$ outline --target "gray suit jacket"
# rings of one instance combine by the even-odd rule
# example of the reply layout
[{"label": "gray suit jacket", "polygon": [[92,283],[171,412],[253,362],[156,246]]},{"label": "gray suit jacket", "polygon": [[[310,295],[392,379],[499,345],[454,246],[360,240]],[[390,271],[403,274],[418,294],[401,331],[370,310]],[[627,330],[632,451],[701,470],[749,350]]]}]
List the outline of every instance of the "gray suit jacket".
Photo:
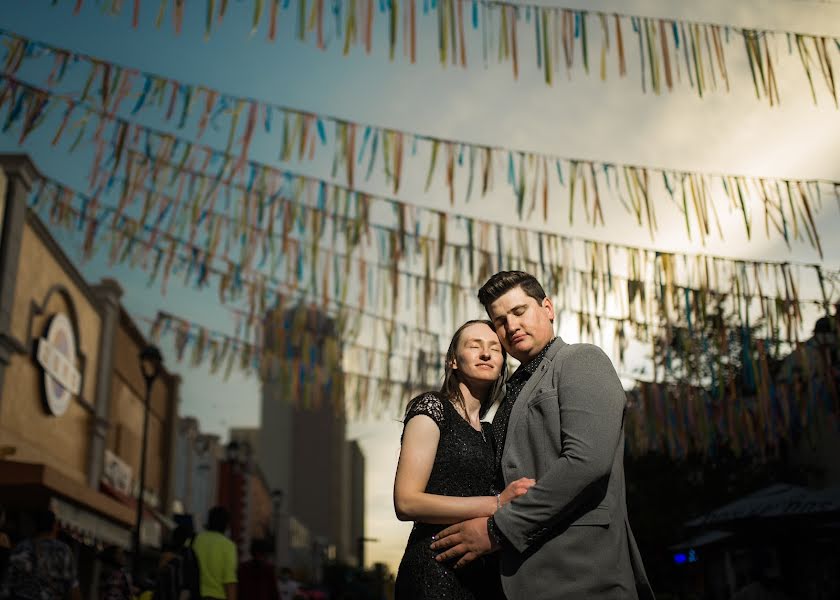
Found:
[{"label": "gray suit jacket", "polygon": [[569,599],[645,599],[653,596],[627,516],[623,459],[624,443],[623,420],[626,396],[612,363],[599,347],[587,344],[568,345],[558,338],[521,392],[511,412],[502,457],[502,470],[506,483],[526,476],[538,482],[525,495],[496,511],[495,522],[509,541],[500,552],[503,588],[509,600]]}]

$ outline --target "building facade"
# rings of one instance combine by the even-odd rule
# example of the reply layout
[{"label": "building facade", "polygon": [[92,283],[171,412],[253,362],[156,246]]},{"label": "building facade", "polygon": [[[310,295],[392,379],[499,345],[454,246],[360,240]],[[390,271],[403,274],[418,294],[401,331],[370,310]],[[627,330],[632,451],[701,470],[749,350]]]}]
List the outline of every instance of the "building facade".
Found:
[{"label": "building facade", "polygon": [[174,463],[175,479],[173,505],[173,511],[177,520],[188,523],[197,531],[203,529],[209,510],[216,504],[220,462],[225,452],[218,435],[201,433],[198,419],[192,417],[179,418]]},{"label": "building facade", "polygon": [[262,400],[259,462],[271,489],[281,497],[277,555],[279,564],[305,571],[316,577],[324,561],[334,560],[351,564],[358,563],[358,538],[362,537],[364,494],[364,459],[358,446],[352,447],[346,439],[346,422],[343,412],[343,383],[337,326],[334,320],[311,306],[298,305],[294,308],[270,311],[265,318],[265,338],[267,362],[262,374]]},{"label": "building facade", "polygon": [[221,474],[218,491],[219,503],[229,509],[231,516],[231,537],[237,545],[241,561],[250,558],[250,542],[255,539],[270,540],[275,535],[277,515],[277,503],[279,499],[273,496],[260,466],[258,451],[259,428],[232,428],[229,433],[229,442],[226,448],[225,458],[220,467]]},{"label": "building facade", "polygon": [[[93,286],[87,283],[38,218],[26,205],[29,189],[39,175],[30,161],[23,156],[0,156],[0,186],[2,234],[0,241],[0,449],[0,501],[8,511],[13,538],[30,534],[32,509],[53,508],[77,553],[82,589],[92,597],[99,567],[95,550],[109,544],[130,548],[135,515],[145,391],[138,355],[147,343],[119,302],[123,291],[115,281],[107,279]],[[148,507],[140,537],[145,545],[159,546],[167,526],[173,487],[171,472],[180,378],[164,370],[151,391],[145,499]]]}]

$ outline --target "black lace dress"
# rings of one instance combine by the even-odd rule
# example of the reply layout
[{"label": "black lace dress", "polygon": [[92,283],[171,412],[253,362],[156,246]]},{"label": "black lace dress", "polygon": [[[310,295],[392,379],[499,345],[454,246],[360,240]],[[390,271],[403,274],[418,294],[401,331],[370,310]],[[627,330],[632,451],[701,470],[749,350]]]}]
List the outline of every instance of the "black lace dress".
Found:
[{"label": "black lace dress", "polygon": [[[440,439],[430,477],[425,491],[431,494],[462,497],[494,495],[494,452],[491,432],[489,426],[482,431],[475,430],[457,411],[450,401],[444,400],[434,393],[426,393],[413,400],[405,418],[405,425],[415,415],[426,415],[432,418],[440,429]],[[496,554],[483,557],[464,567],[456,570],[452,568],[454,563],[437,563],[435,553],[430,547],[432,536],[447,526],[415,522],[399,567],[395,590],[395,600],[445,599],[450,600],[479,600],[504,598],[501,588]]]}]

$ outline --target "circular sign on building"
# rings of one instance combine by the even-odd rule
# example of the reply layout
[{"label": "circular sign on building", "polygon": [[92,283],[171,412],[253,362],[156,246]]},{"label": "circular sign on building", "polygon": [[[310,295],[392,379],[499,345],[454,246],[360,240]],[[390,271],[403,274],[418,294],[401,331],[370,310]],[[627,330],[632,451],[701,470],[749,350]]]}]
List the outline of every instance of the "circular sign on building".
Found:
[{"label": "circular sign on building", "polygon": [[68,317],[62,313],[58,313],[50,320],[45,337],[38,339],[37,359],[43,370],[43,384],[46,406],[49,412],[57,417],[65,413],[73,397],[80,393],[81,383],[81,374],[77,368],[76,341],[72,325]]}]

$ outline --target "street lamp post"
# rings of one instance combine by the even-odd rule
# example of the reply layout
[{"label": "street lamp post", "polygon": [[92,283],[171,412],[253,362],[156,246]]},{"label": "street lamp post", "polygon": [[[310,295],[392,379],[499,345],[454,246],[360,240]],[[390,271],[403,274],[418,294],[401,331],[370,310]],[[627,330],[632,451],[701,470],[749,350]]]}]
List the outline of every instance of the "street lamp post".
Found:
[{"label": "street lamp post", "polygon": [[380,541],[376,538],[374,538],[359,536],[356,541],[357,541],[357,553],[358,567],[360,571],[364,571],[365,559],[365,542],[376,542]]},{"label": "street lamp post", "polygon": [[272,502],[273,536],[274,561],[279,568],[281,561],[280,543],[284,540],[281,531],[282,527],[281,518],[282,505],[285,493],[282,489],[274,489],[270,492]]},{"label": "street lamp post", "polygon": [[284,491],[280,489],[273,489],[270,493],[272,504],[273,514],[272,514],[275,539],[277,538],[280,524],[280,514],[284,497]]},{"label": "street lamp post", "polygon": [[141,447],[139,490],[137,500],[137,508],[135,526],[133,533],[133,568],[135,581],[139,580],[139,572],[141,545],[141,539],[140,535],[144,508],[144,493],[146,481],[146,461],[148,437],[148,425],[150,410],[151,392],[153,384],[162,371],[162,355],[157,347],[149,345],[140,352],[139,357],[141,370],[145,385],[143,429]]}]

